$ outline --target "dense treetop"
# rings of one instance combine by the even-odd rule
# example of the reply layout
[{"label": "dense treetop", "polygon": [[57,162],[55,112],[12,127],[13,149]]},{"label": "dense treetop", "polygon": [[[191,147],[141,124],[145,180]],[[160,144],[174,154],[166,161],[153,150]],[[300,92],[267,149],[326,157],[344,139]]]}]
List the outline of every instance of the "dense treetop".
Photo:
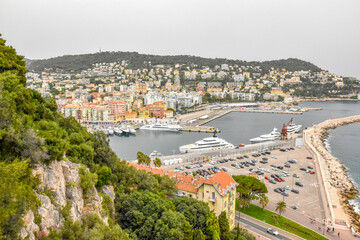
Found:
[{"label": "dense treetop", "polygon": [[188,65],[195,64],[199,66],[206,66],[213,67],[216,65],[226,64],[244,66],[260,66],[262,70],[267,72],[271,67],[280,69],[284,68],[290,71],[305,70],[318,71],[322,70],[313,64],[299,59],[293,58],[260,62],[256,61],[249,62],[240,60],[234,60],[222,58],[217,58],[213,59],[187,55],[165,56],[145,54],[141,54],[136,52],[101,52],[97,53],[76,55],[66,55],[48,59],[38,60],[28,60],[27,66],[30,70],[41,71],[45,68],[57,68],[64,69],[68,71],[72,70],[77,71],[89,69],[94,63],[129,61],[129,65],[128,68],[137,69],[145,66],[144,62],[151,62],[152,65],[164,64],[165,65],[184,64]]}]

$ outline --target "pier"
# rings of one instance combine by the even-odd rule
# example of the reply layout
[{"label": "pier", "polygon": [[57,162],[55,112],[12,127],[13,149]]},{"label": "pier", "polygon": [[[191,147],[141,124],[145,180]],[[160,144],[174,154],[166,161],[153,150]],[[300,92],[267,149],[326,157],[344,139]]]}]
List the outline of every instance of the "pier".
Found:
[{"label": "pier", "polygon": [[193,163],[204,163],[213,160],[218,160],[222,158],[229,158],[247,154],[251,155],[254,152],[261,152],[267,150],[271,150],[276,148],[280,148],[295,147],[295,139],[292,139],[288,141],[280,141],[282,140],[261,143],[255,144],[249,144],[242,147],[231,148],[225,149],[221,149],[204,151],[189,153],[179,154],[164,156],[160,157],[161,161],[162,161],[163,165],[167,165]]}]

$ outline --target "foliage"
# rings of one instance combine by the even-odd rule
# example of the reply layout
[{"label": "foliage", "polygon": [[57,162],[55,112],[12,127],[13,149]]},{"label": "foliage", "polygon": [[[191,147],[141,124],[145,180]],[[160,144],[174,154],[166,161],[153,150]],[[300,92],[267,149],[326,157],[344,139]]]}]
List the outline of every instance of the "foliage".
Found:
[{"label": "foliage", "polygon": [[143,163],[147,165],[148,166],[150,165],[151,161],[150,157],[145,154],[141,152],[137,152],[137,158],[138,164],[143,164]]},{"label": "foliage", "polygon": [[90,192],[94,187],[98,180],[98,177],[96,173],[92,173],[87,169],[83,166],[81,166],[78,170],[80,178],[80,185],[83,190],[85,194]]},{"label": "foliage", "polygon": [[227,217],[227,215],[225,211],[222,211],[218,218],[220,231],[220,236],[221,240],[229,240],[231,235],[230,232],[229,223]]},{"label": "foliage", "polygon": [[159,158],[155,158],[153,162],[156,167],[161,167],[162,163],[160,159]]},{"label": "foliage", "polygon": [[261,206],[262,205],[263,208],[262,208],[264,212],[264,209],[269,202],[269,198],[264,194],[261,194],[259,198],[259,202]]},{"label": "foliage", "polygon": [[156,194],[146,191],[142,193],[136,191],[126,195],[119,196],[119,200],[116,204],[116,209],[121,227],[127,231],[136,235],[140,239],[189,239],[192,235],[192,228],[188,221],[187,222],[183,214],[175,211],[175,207],[171,200],[157,196]]},{"label": "foliage", "polygon": [[104,185],[108,185],[110,184],[110,180],[112,175],[112,172],[110,168],[106,166],[102,166],[96,171],[98,178],[98,182],[97,180],[96,186],[100,188],[101,187]]},{"label": "foliage", "polygon": [[184,197],[177,197],[172,199],[177,211],[182,213],[184,215],[186,219],[194,228],[198,229],[204,233],[206,232],[207,225],[206,224],[207,215],[211,212],[208,206],[205,202],[197,201],[196,199]]},{"label": "foliage", "polygon": [[142,54],[135,52],[103,52],[99,53],[78,55],[69,55],[43,60],[33,60],[29,62],[27,66],[30,70],[41,71],[45,68],[61,68],[61,69],[78,71],[90,68],[93,64],[101,62],[114,62],[129,61],[128,68],[136,69],[147,66],[143,63],[151,61],[152,65],[156,65],[160,64],[169,65],[182,64],[191,65],[195,64],[199,66],[208,66],[213,68],[217,65],[225,64],[234,65],[236,64],[240,66],[259,66],[267,72],[272,68],[277,68],[281,69],[284,68],[290,71],[307,70],[316,71],[320,71],[320,68],[308,62],[293,58],[260,62],[255,61],[249,62],[238,60],[232,60],[221,58],[212,59],[186,55],[169,56],[165,56]]},{"label": "foliage", "polygon": [[17,233],[20,229],[22,225],[22,217],[27,209],[34,209],[40,204],[33,190],[37,185],[38,180],[31,176],[31,170],[28,165],[28,161],[24,161],[16,160],[15,162],[9,163],[0,162],[0,236],[2,236],[6,239],[17,239]]},{"label": "foliage", "polygon": [[276,205],[276,211],[278,211],[281,218],[281,214],[285,212],[286,210],[287,205],[286,204],[284,201],[279,201]]},{"label": "foliage", "polygon": [[233,179],[239,184],[236,188],[237,192],[239,195],[240,203],[243,208],[249,207],[252,200],[257,199],[257,195],[260,194],[267,193],[268,191],[264,183],[263,183],[258,179],[250,176],[242,175],[236,175],[238,176],[233,176]]},{"label": "foliage", "polygon": [[236,206],[236,210],[241,212],[245,214],[265,222],[269,224],[279,228],[297,235],[305,239],[323,239],[325,240],[326,238],[315,232],[299,224],[284,217],[278,218],[279,219],[275,222],[274,223],[273,215],[279,216],[279,215],[275,213],[265,209],[263,213],[262,208],[255,205],[251,204],[249,208],[245,209],[240,209],[239,205]]},{"label": "foliage", "polygon": [[215,240],[220,240],[220,228],[219,224],[218,219],[215,214],[214,212],[209,212],[207,216],[206,223],[206,233],[210,239]]},{"label": "foliage", "polygon": [[13,72],[14,73],[19,76],[21,76],[20,81],[21,84],[25,85],[26,80],[25,75],[27,71],[25,67],[25,61],[23,61],[23,56],[18,55],[13,47],[5,45],[6,41],[5,40],[1,38],[1,33],[0,35],[0,73],[7,71]]},{"label": "foliage", "polygon": [[95,214],[89,214],[86,218],[82,219],[83,222],[82,226],[79,221],[73,222],[70,218],[66,219],[62,228],[60,231],[51,231],[49,235],[42,239],[49,240],[74,239],[85,240],[124,240],[129,239],[128,235],[120,229],[119,225],[112,225],[106,226],[102,220]]},{"label": "foliage", "polygon": [[247,229],[242,229],[238,227],[236,227],[231,233],[231,239],[236,240],[256,240],[256,237],[250,233],[249,233]]}]

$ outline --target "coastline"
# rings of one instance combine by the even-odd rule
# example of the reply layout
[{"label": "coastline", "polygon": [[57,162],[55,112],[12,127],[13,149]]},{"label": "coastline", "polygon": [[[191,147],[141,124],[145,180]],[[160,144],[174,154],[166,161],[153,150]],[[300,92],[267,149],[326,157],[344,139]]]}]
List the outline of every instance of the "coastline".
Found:
[{"label": "coastline", "polygon": [[336,101],[348,101],[355,102],[360,101],[360,99],[343,98],[324,98],[320,99],[316,98],[304,98],[296,100],[299,102],[319,102]]},{"label": "coastline", "polygon": [[[321,170],[326,192],[326,196],[330,210],[332,221],[336,223],[341,221],[341,217],[344,213],[346,217],[345,221],[347,225],[352,227],[352,230],[356,232],[360,232],[360,215],[356,213],[353,206],[348,202],[353,199],[354,199],[359,192],[347,174],[344,167],[328,150],[326,146],[326,140],[329,135],[328,131],[335,128],[357,122],[360,122],[360,115],[359,115],[336,119],[328,120],[313,126],[305,131],[305,141],[313,151],[314,151]],[[340,203],[341,210],[338,208],[337,203]]]}]

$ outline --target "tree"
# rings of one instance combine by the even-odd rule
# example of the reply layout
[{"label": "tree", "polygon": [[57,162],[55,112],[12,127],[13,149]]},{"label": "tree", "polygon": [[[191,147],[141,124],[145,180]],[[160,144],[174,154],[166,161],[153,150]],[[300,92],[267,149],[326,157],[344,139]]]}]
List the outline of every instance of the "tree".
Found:
[{"label": "tree", "polygon": [[286,203],[283,201],[279,201],[276,205],[276,211],[278,211],[281,218],[281,214],[286,211],[286,207],[287,207]]},{"label": "tree", "polygon": [[259,201],[262,206],[262,209],[264,213],[264,210],[265,206],[269,203],[269,199],[265,194],[261,194],[259,200]]},{"label": "tree", "polygon": [[96,172],[98,176],[98,180],[96,184],[97,187],[102,187],[104,185],[108,185],[110,184],[110,180],[112,175],[112,173],[111,169],[106,166],[101,166]]},{"label": "tree", "polygon": [[220,230],[220,236],[221,240],[229,240],[231,235],[230,233],[229,224],[226,212],[224,211],[222,211],[218,218]]},{"label": "tree", "polygon": [[156,167],[161,167],[162,163],[160,159],[159,158],[155,158],[153,162]]},{"label": "tree", "polygon": [[209,212],[208,216],[207,214],[206,224],[206,228],[207,236],[211,238],[213,240],[220,240],[220,228],[218,219],[215,214],[214,212]]},{"label": "tree", "polygon": [[273,215],[272,213],[272,217],[274,221],[274,223],[276,223],[279,216],[280,215],[278,215],[274,213]]},{"label": "tree", "polygon": [[203,232],[199,229],[194,229],[193,234],[193,240],[205,240],[206,238],[206,237]]},{"label": "tree", "polygon": [[264,183],[263,183],[258,179],[250,176],[240,175],[237,175],[232,177],[238,184],[236,188],[237,192],[239,196],[240,203],[242,207],[247,207],[250,205],[251,201],[258,198],[256,194],[258,194],[267,193],[268,191]]}]

